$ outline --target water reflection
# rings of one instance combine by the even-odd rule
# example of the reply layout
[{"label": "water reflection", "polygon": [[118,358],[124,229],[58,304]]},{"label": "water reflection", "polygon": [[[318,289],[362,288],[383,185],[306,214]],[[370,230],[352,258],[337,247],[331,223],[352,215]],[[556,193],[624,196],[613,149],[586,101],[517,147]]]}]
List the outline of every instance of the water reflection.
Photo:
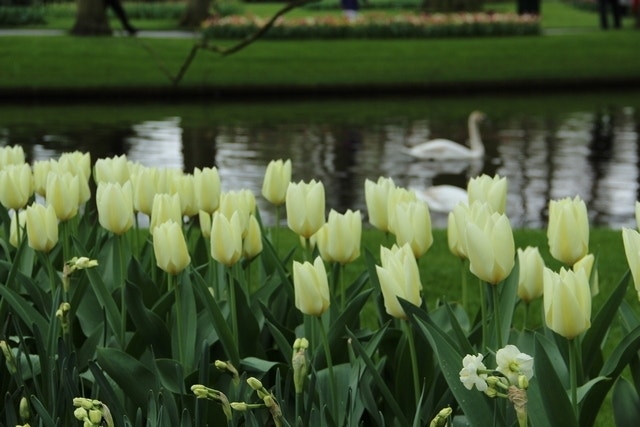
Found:
[{"label": "water reflection", "polygon": [[[468,179],[481,173],[504,175],[509,179],[508,213],[514,227],[541,227],[546,224],[548,199],[579,195],[587,202],[593,225],[614,227],[635,226],[634,207],[640,181],[638,144],[640,123],[638,106],[618,105],[590,110],[575,109],[558,113],[521,114],[516,110],[497,114],[480,127],[487,150],[486,158],[470,162],[431,162],[414,159],[406,154],[402,148],[434,137],[444,137],[460,141],[466,140],[466,112],[430,118],[407,117],[400,114],[373,120],[326,120],[311,114],[308,120],[267,120],[263,122],[240,119],[194,121],[179,115],[167,115],[131,122],[120,120],[110,123],[59,126],[46,121],[27,127],[22,123],[0,122],[0,144],[22,144],[30,161],[56,157],[67,150],[91,151],[93,159],[126,153],[129,159],[146,165],[181,169],[191,172],[194,167],[217,166],[225,190],[249,189],[259,196],[264,171],[270,159],[291,158],[294,180],[320,179],[325,183],[327,207],[342,211],[348,208],[366,210],[363,191],[364,180],[390,175],[399,186],[426,188],[433,185],[449,184],[464,188]],[[440,227],[446,226],[446,213],[433,213],[434,225]],[[270,222],[271,207],[258,196],[263,216]]]}]

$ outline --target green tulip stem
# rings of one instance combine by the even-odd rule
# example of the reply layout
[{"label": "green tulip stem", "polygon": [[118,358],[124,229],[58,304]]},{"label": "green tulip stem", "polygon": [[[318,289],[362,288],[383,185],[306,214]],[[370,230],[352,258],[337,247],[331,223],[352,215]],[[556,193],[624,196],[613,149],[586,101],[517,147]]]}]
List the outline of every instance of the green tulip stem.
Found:
[{"label": "green tulip stem", "polygon": [[569,342],[569,350],[570,378],[570,384],[571,402],[574,413],[575,419],[577,420],[579,419],[578,415],[577,388],[577,343],[575,339],[571,339]]},{"label": "green tulip stem", "polygon": [[175,295],[176,313],[177,335],[178,343],[179,361],[182,367],[186,370],[185,361],[184,344],[182,334],[183,336],[183,327],[182,323],[183,318],[182,303],[181,289],[176,285],[176,276],[172,274],[167,274],[168,281],[168,285],[169,289],[173,289]]},{"label": "green tulip stem", "polygon": [[528,321],[530,308],[530,302],[526,301],[524,305],[524,309],[523,322],[522,331],[525,331],[527,328]]},{"label": "green tulip stem", "polygon": [[237,306],[235,286],[233,277],[229,268],[226,274],[229,293],[229,299],[233,336],[237,347],[239,342],[238,331],[238,327]]},{"label": "green tulip stem", "polygon": [[327,363],[329,377],[329,381],[332,405],[331,408],[331,413],[336,415],[338,406],[336,401],[337,396],[333,366],[330,348],[326,331],[321,317],[318,315],[317,320],[319,324],[321,335],[325,352],[325,355]]},{"label": "green tulip stem", "polygon": [[461,274],[462,296],[462,308],[466,311],[468,307],[468,277],[467,272],[466,259],[462,258],[461,260],[462,264]]},{"label": "green tulip stem", "polygon": [[339,263],[338,266],[339,271],[338,276],[340,290],[341,298],[341,304],[340,306],[343,311],[345,309],[346,301],[346,289],[344,277],[344,265],[343,265]]},{"label": "green tulip stem", "polygon": [[140,230],[138,212],[134,212],[134,233],[133,244],[134,248],[133,250],[135,254],[139,254],[140,249],[140,245],[139,236]]},{"label": "green tulip stem", "polygon": [[121,332],[120,330],[121,345],[123,350],[125,349],[126,339],[126,333],[127,311],[125,294],[126,276],[124,249],[123,245],[126,243],[124,241],[125,235],[116,235],[116,244],[117,258],[119,262],[119,278],[121,302]]},{"label": "green tulip stem", "polygon": [[409,346],[412,370],[413,378],[413,384],[416,407],[419,407],[420,399],[420,389],[419,374],[417,356],[414,337],[413,332],[411,326],[408,321],[402,321],[402,326],[407,337],[408,342]]},{"label": "green tulip stem", "polygon": [[497,285],[488,284],[493,299],[494,321],[495,327],[497,348],[499,349],[503,347],[502,343],[502,339],[500,319],[500,315],[499,298]]},{"label": "green tulip stem", "polygon": [[15,214],[16,233],[17,243],[17,247],[21,247],[20,246],[22,239],[22,229],[20,225],[20,223],[19,210],[15,209],[17,210],[14,210]]},{"label": "green tulip stem", "polygon": [[480,294],[480,303],[481,315],[482,329],[481,352],[484,352],[486,347],[487,323],[487,313],[485,293],[485,283],[481,280],[479,284]]},{"label": "green tulip stem", "polygon": [[70,258],[69,235],[70,237],[69,228],[71,225],[70,220],[60,222],[59,229],[61,232],[62,247],[63,257],[63,262],[68,262]]},{"label": "green tulip stem", "polygon": [[280,206],[276,204],[275,209],[275,216],[274,239],[275,249],[279,248],[279,242],[280,226],[279,228],[280,222]]}]

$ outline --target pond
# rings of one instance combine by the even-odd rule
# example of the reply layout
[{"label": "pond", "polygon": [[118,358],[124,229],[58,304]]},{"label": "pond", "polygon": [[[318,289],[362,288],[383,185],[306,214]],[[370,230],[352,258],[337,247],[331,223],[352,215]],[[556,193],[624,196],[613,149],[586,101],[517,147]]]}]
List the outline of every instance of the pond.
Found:
[{"label": "pond", "polygon": [[[77,105],[0,105],[0,145],[23,144],[29,161],[58,157],[64,151],[89,151],[93,159],[122,154],[145,165],[180,168],[190,172],[195,167],[218,166],[224,190],[247,188],[259,196],[264,171],[270,159],[289,158],[293,161],[293,181],[316,179],[325,183],[327,206],[342,212],[349,208],[365,210],[364,181],[382,176],[392,177],[397,185],[421,190],[434,185],[449,184],[464,188],[468,179],[481,173],[505,175],[509,180],[508,213],[514,228],[537,228],[546,225],[547,200],[579,195],[587,202],[593,226],[618,228],[622,226],[635,227],[634,205],[640,184],[639,158],[640,92],[604,92],[589,94],[429,97],[350,99],[268,102],[210,102],[193,104]],[[479,127],[487,154],[478,161],[438,162],[419,160],[407,154],[405,148],[431,138],[448,138],[462,143],[468,138],[467,115],[478,108],[488,117]],[[446,213],[432,211],[434,227],[446,227]],[[268,222],[273,210],[258,196],[262,216]]]}]

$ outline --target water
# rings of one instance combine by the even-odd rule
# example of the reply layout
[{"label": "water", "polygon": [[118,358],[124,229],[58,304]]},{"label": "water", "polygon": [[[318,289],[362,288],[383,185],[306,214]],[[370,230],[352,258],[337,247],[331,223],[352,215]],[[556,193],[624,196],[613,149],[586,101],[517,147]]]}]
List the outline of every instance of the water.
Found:
[{"label": "water", "polygon": [[[325,184],[327,207],[342,212],[349,208],[366,211],[363,192],[365,178],[375,180],[380,176],[391,176],[397,185],[420,189],[439,184],[450,184],[465,188],[468,178],[483,173],[504,175],[509,179],[508,214],[514,228],[537,228],[546,225],[547,200],[578,195],[587,202],[592,225],[607,227],[635,226],[634,206],[640,184],[638,141],[640,129],[640,98],[637,93],[601,93],[587,95],[406,99],[330,100],[298,102],[214,103],[190,105],[110,105],[0,106],[0,145],[22,144],[30,161],[56,157],[66,151],[90,151],[93,159],[126,153],[129,159],[150,166],[173,167],[192,172],[194,167],[218,166],[224,190],[247,188],[259,196],[264,171],[270,159],[289,158],[293,161],[293,180],[321,180]],[[481,108],[489,118],[480,127],[487,152],[484,159],[474,162],[432,162],[416,160],[405,153],[402,148],[431,138],[442,137],[462,142],[467,139],[466,119],[469,111]],[[446,213],[432,212],[435,227],[446,226]],[[271,207],[258,196],[262,216],[270,220]]]}]

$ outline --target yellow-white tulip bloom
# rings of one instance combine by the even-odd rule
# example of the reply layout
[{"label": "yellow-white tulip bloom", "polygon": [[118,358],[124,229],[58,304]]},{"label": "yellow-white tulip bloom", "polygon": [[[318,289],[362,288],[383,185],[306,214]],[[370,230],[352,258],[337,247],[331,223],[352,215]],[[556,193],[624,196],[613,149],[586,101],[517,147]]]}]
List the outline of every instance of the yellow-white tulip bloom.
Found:
[{"label": "yellow-white tulip bloom", "polygon": [[399,297],[419,307],[422,302],[421,295],[422,285],[420,280],[417,262],[409,245],[405,244],[402,248],[395,245],[390,249],[381,246],[381,266],[376,266],[376,271],[380,284],[385,306],[387,313],[396,318],[406,318],[406,314],[398,301]]},{"label": "yellow-white tulip bloom", "polygon": [[640,233],[633,229],[627,228],[623,228],[622,231],[623,243],[627,261],[633,278],[635,287],[638,294],[638,298],[640,299]]},{"label": "yellow-white tulip bloom", "polygon": [[543,295],[543,273],[545,265],[537,247],[528,246],[524,249],[518,248],[517,252],[519,267],[519,276],[517,293],[519,298],[527,303]]},{"label": "yellow-white tulip bloom", "polygon": [[286,194],[288,186],[291,181],[292,171],[292,167],[291,160],[287,159],[286,161],[281,159],[271,161],[268,165],[265,173],[262,188],[262,196],[271,203],[277,206],[284,204],[286,200]]},{"label": "yellow-white tulip bloom", "polygon": [[97,160],[94,166],[94,178],[96,183],[105,182],[118,183],[122,185],[130,179],[129,163],[125,154],[108,158],[101,158]]},{"label": "yellow-white tulip bloom", "polygon": [[320,316],[329,308],[330,302],[330,296],[326,271],[321,257],[317,257],[312,264],[308,262],[300,263],[296,261],[293,262],[293,276],[295,296],[295,306],[304,314],[315,316]]},{"label": "yellow-white tulip bloom", "polygon": [[139,212],[151,217],[155,195],[158,194],[158,189],[159,173],[157,168],[149,167],[144,167],[139,169],[136,173],[131,176],[134,204],[134,211]]},{"label": "yellow-white tulip bloom", "polygon": [[286,200],[287,221],[289,228],[302,237],[308,239],[320,229],[325,222],[325,194],[324,185],[320,182],[313,180],[308,183],[302,182],[294,183],[290,183],[287,189]]},{"label": "yellow-white tulip bloom", "polygon": [[0,170],[9,165],[19,165],[25,163],[25,154],[23,148],[19,145],[14,145],[16,146],[0,147]]},{"label": "yellow-white tulip bloom", "polygon": [[251,215],[255,214],[256,208],[256,204],[255,195],[249,190],[244,189],[237,191],[231,191],[222,193],[220,199],[220,203],[218,211],[228,218],[232,217],[234,213],[237,213],[242,232],[242,237],[244,238],[248,232],[249,220]]},{"label": "yellow-white tulip bloom", "polygon": [[589,280],[592,297],[596,296],[599,292],[599,280],[597,268],[595,265],[595,256],[592,254],[588,254],[582,258],[575,263],[574,264],[572,269],[576,271],[583,268]]},{"label": "yellow-white tulip bloom", "polygon": [[213,259],[227,266],[233,265],[239,260],[242,255],[242,227],[240,223],[240,218],[238,213],[234,213],[229,220],[222,212],[214,212],[212,219],[212,224],[210,236],[211,255]]},{"label": "yellow-white tulip bloom", "polygon": [[34,185],[32,172],[29,164],[24,163],[22,164],[10,164],[5,166],[0,172],[0,203],[8,209],[13,209],[17,210],[26,206],[30,198],[33,194]]},{"label": "yellow-white tulip bloom", "polygon": [[487,202],[494,212],[505,214],[507,194],[507,181],[505,177],[500,177],[498,174],[493,177],[486,175],[482,175],[469,180],[467,188],[469,204],[473,204],[474,201]]},{"label": "yellow-white tulip bloom", "polygon": [[344,265],[358,258],[360,254],[362,223],[360,211],[353,211],[349,210],[343,215],[331,209],[327,221],[314,236],[316,239],[316,243],[321,256],[325,262],[337,262]]},{"label": "yellow-white tulip bloom", "polygon": [[73,175],[82,176],[87,181],[91,175],[91,158],[89,152],[84,153],[79,151],[75,151],[73,152],[63,153],[58,160],[60,171],[70,172]]},{"label": "yellow-white tulip bloom", "polygon": [[588,278],[583,268],[575,272],[562,268],[558,274],[545,267],[543,275],[544,285],[544,292],[543,296],[545,320],[548,327],[560,335],[571,340],[590,327],[591,305],[591,295]]},{"label": "yellow-white tulip bloom", "polygon": [[133,212],[133,198],[131,184],[129,180],[123,185],[111,182],[100,182],[97,187],[96,198],[99,220],[102,227],[118,235],[123,234],[133,226],[134,213]]},{"label": "yellow-white tulip bloom", "polygon": [[180,198],[178,194],[166,194],[157,194],[154,196],[150,223],[150,232],[153,233],[154,228],[161,223],[171,220],[177,223],[182,223],[182,211],[180,202]]},{"label": "yellow-white tulip bloom", "polygon": [[547,232],[548,241],[551,255],[556,259],[568,265],[572,265],[588,253],[589,241],[589,224],[586,205],[577,195],[574,199],[566,198],[558,200],[551,200],[549,203],[549,220]]},{"label": "yellow-white tulip bloom", "polygon": [[427,252],[433,243],[433,239],[430,213],[427,204],[422,201],[416,201],[414,202],[405,202],[396,204],[396,224],[395,228],[396,244],[401,247],[406,243],[409,244],[415,257],[418,258]]},{"label": "yellow-white tulip bloom", "polygon": [[512,230],[507,215],[495,213],[489,215],[490,209],[488,205],[482,204],[485,208],[486,212],[479,211],[476,216],[471,216],[466,226],[466,243],[467,255],[470,262],[470,270],[477,277],[491,284],[496,284],[503,280],[509,275],[515,264],[515,247]]},{"label": "yellow-white tulip bloom", "polygon": [[189,174],[185,174],[174,177],[174,180],[172,184],[172,189],[171,193],[175,193],[179,195],[181,208],[183,216],[192,217],[198,214],[199,211],[198,206],[198,202],[196,197],[194,176]]},{"label": "yellow-white tulip bloom", "polygon": [[198,209],[211,214],[218,209],[220,203],[221,183],[217,168],[205,168],[201,169],[197,168],[194,169],[194,186]]},{"label": "yellow-white tulip bloom", "polygon": [[153,246],[157,264],[159,268],[172,275],[176,275],[182,271],[189,265],[191,260],[182,229],[181,224],[173,221],[169,221],[156,226],[153,232]]},{"label": "yellow-white tulip bloom", "polygon": [[46,188],[46,199],[47,203],[53,206],[57,216],[60,221],[66,221],[76,216],[78,212],[80,196],[80,176],[75,176],[68,172],[60,173],[50,172],[48,176]]},{"label": "yellow-white tulip bloom", "polygon": [[212,215],[205,211],[201,210],[199,213],[199,223],[201,231],[203,238],[210,239],[211,231],[211,227]]},{"label": "yellow-white tulip bloom", "polygon": [[42,160],[36,161],[32,164],[32,168],[34,188],[34,192],[42,197],[46,197],[46,188],[48,176],[49,172],[53,171],[56,172],[58,171],[57,162],[52,159],[47,160]]},{"label": "yellow-white tulip bloom", "polygon": [[466,250],[464,244],[464,235],[460,235],[461,227],[458,227],[457,222],[456,210],[458,211],[458,215],[461,219],[465,218],[468,211],[468,205],[459,202],[448,215],[447,230],[447,241],[450,252],[457,257],[462,259],[466,259]]},{"label": "yellow-white tulip bloom", "polygon": [[251,215],[249,220],[249,224],[247,229],[247,233],[243,240],[243,256],[247,259],[251,260],[261,253],[263,249],[262,240],[262,233],[258,222],[255,216]]},{"label": "yellow-white tulip bloom", "polygon": [[29,246],[35,250],[47,253],[58,243],[58,221],[53,206],[50,205],[46,207],[40,204],[32,204],[26,208],[26,228]]},{"label": "yellow-white tulip bloom", "polygon": [[388,216],[388,210],[390,194],[396,187],[392,179],[385,177],[379,177],[377,183],[367,179],[365,181],[365,200],[370,224],[384,232],[389,232]]},{"label": "yellow-white tulip bloom", "polygon": [[389,192],[388,205],[387,203],[388,226],[388,231],[395,234],[396,233],[397,217],[396,206],[401,203],[408,202],[414,202],[418,200],[416,195],[414,191],[401,187],[397,187]]}]

